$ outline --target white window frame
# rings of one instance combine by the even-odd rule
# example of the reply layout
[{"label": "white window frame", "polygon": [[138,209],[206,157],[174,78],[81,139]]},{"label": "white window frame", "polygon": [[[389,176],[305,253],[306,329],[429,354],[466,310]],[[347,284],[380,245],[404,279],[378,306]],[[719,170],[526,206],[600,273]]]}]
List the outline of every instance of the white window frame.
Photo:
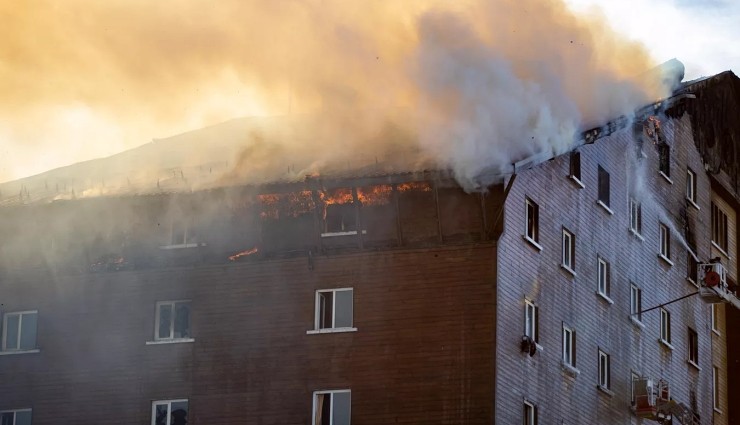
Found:
[{"label": "white window frame", "polygon": [[[525,219],[524,223],[525,227],[524,238],[538,249],[543,250],[539,242],[539,205],[528,197],[525,197]],[[533,224],[531,235],[529,225],[531,213],[534,217],[532,219]]]},{"label": "white window frame", "polygon": [[630,289],[630,316],[632,320],[641,323],[641,313],[642,305],[641,290],[638,286],[631,282]]},{"label": "white window frame", "polygon": [[712,399],[713,409],[718,412],[721,412],[720,407],[720,403],[719,372],[719,368],[716,366],[712,366]]},{"label": "white window frame", "polygon": [[151,425],[155,425],[156,421],[156,406],[162,404],[168,404],[168,411],[166,425],[170,425],[172,409],[172,403],[180,403],[184,402],[188,403],[188,417],[190,417],[190,404],[189,399],[172,399],[168,400],[157,400],[152,402]]},{"label": "white window frame", "polygon": [[[37,351],[38,341],[38,310],[27,310],[25,311],[16,311],[3,314],[2,333],[2,341],[1,352],[30,352]],[[22,336],[22,323],[24,315],[30,315],[35,314],[37,319],[36,340],[33,348],[21,348],[20,343]],[[7,348],[7,332],[8,316],[19,315],[17,338],[16,344],[17,348]]]},{"label": "white window frame", "polygon": [[718,304],[710,304],[710,319],[711,329],[715,334],[720,335],[720,333],[719,329],[717,325],[717,313],[716,309],[718,306]]},{"label": "white window frame", "polygon": [[630,218],[630,231],[636,236],[642,239],[642,216],[641,203],[634,198],[630,198],[629,204]]},{"label": "white window frame", "polygon": [[[688,326],[688,339],[687,343],[688,349],[688,359],[689,363],[690,363],[698,368],[699,358],[699,342],[698,331]],[[692,338],[694,339],[692,342]]]},{"label": "white window frame", "polygon": [[729,246],[729,230],[728,232],[729,222],[727,214],[714,202],[711,203],[711,218],[710,222],[711,230],[711,241],[713,246],[714,246],[722,253],[726,256],[728,256]]},{"label": "white window frame", "polygon": [[30,412],[31,414],[31,418],[33,418],[33,413],[31,408],[27,408],[25,409],[14,409],[4,410],[0,411],[0,418],[1,418],[3,414],[12,413],[13,413],[13,423],[10,425],[15,425],[17,421],[17,414],[19,413]]},{"label": "white window frame", "polygon": [[[308,334],[321,333],[352,332],[357,331],[357,329],[354,325],[354,287],[344,287],[340,288],[321,289],[315,291],[314,327],[314,329],[307,331]],[[336,292],[352,291],[352,325],[348,327],[335,327],[336,315]],[[321,304],[323,300],[320,295],[322,293],[327,293],[332,291],[332,326],[328,328],[321,328]]]},{"label": "white window frame", "polygon": [[561,265],[567,270],[573,273],[575,272],[575,235],[567,229],[563,227],[562,232],[562,246]]},{"label": "white window frame", "polygon": [[670,312],[664,308],[660,308],[660,341],[669,346],[671,346],[671,323]]},{"label": "white window frame", "polygon": [[631,398],[631,405],[634,407],[636,403],[635,396],[635,382],[641,378],[641,376],[637,373],[633,371],[630,372],[631,383],[630,387],[631,393],[630,392]]},{"label": "white window frame", "polygon": [[670,229],[667,225],[663,223],[659,223],[659,243],[660,241],[659,250],[659,257],[665,261],[671,266],[674,264],[671,260],[671,240]]},{"label": "white window frame", "polygon": [[530,401],[525,399],[523,402],[523,425],[537,425],[538,416],[537,407],[534,403]]},{"label": "white window frame", "polygon": [[562,360],[564,364],[572,368],[576,368],[576,363],[575,340],[576,338],[575,331],[573,328],[563,324],[562,329]]},{"label": "white window frame", "polygon": [[[174,338],[174,330],[176,314],[176,308],[177,304],[190,304],[189,315],[191,322],[189,325],[191,333],[192,334],[192,305],[191,300],[175,300],[173,301],[158,301],[155,305],[155,316],[154,339],[155,342],[162,341],[193,341],[193,337],[186,337]],[[170,337],[159,337],[160,316],[160,308],[164,305],[169,305],[172,307],[172,311],[170,327]]]},{"label": "white window frame", "polygon": [[696,202],[696,195],[697,185],[696,174],[689,168],[687,168],[687,173],[686,194],[686,198],[694,207],[699,208]]},{"label": "white window frame", "polygon": [[[332,398],[332,406],[334,406],[333,399],[333,395],[339,393],[350,393],[350,402],[348,415],[351,421],[352,400],[351,391],[350,389],[339,389],[337,390],[322,390],[313,392],[312,401],[312,410],[311,425],[321,425],[316,423],[316,418],[318,398],[317,396],[320,395],[330,394]],[[332,415],[330,419],[330,424],[333,424],[334,416],[332,411]]]},{"label": "white window frame", "polygon": [[609,354],[599,349],[598,352],[598,384],[601,388],[609,390],[611,381],[610,376],[610,358]]},{"label": "white window frame", "polygon": [[539,340],[538,329],[538,307],[531,301],[525,299],[525,309],[524,313],[525,317],[525,329],[524,334],[532,339],[537,344]]},{"label": "white window frame", "polygon": [[610,265],[603,257],[599,256],[597,260],[597,293],[609,301],[611,301],[610,296],[610,280],[611,276]]}]

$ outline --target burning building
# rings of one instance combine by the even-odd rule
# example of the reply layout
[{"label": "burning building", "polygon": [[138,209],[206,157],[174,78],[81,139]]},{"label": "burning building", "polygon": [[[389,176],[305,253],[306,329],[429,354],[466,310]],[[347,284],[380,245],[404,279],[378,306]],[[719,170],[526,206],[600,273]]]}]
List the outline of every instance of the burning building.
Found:
[{"label": "burning building", "polygon": [[[90,423],[214,424],[487,423],[629,423],[641,421],[729,424],[738,421],[738,349],[737,273],[738,154],[740,82],[731,72],[679,85],[672,97],[639,110],[634,120],[619,119],[586,133],[566,155],[540,155],[515,164],[494,183],[468,194],[448,170],[392,166],[374,157],[368,165],[296,179],[245,185],[215,183],[201,190],[184,189],[194,170],[171,170],[144,189],[134,181],[111,190],[111,183],[75,188],[55,173],[1,185],[0,310],[3,319],[0,369],[0,413],[3,424]],[[215,165],[198,169],[210,176]]]}]

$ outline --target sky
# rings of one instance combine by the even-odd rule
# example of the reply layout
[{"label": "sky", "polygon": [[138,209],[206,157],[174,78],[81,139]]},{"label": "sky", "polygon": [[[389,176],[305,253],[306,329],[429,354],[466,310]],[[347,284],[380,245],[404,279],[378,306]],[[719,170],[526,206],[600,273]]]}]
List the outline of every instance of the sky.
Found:
[{"label": "sky", "polygon": [[[321,0],[191,2],[127,0],[93,2],[86,0],[34,0],[30,1],[0,0],[0,27],[4,28],[0,44],[0,182],[23,177],[83,160],[106,156],[165,137],[243,116],[271,116],[314,111],[317,107],[343,109],[343,102],[355,103],[372,98],[373,106],[409,106],[426,87],[405,87],[406,81],[389,71],[393,67],[408,67],[409,46],[425,45],[416,22],[434,1],[374,2],[370,12],[356,6],[362,3]],[[740,71],[740,0],[563,0],[584,19],[572,22],[568,33],[579,34],[583,27],[609,26],[630,42],[614,44],[609,33],[591,51],[600,68],[619,74],[635,73],[640,66],[648,66],[635,44],[642,44],[656,64],[675,57],[685,63],[687,80],[729,69]],[[513,12],[510,27],[533,25],[527,15],[535,13],[537,1],[560,5],[560,0],[463,0],[487,11]],[[382,46],[372,64],[358,54]],[[422,76],[421,81],[447,84],[440,75]],[[516,39],[518,43],[537,44],[530,32]],[[477,71],[491,68],[489,63],[470,61]],[[568,21],[568,16],[558,11],[549,18]],[[467,70],[451,69],[456,74]]]}]

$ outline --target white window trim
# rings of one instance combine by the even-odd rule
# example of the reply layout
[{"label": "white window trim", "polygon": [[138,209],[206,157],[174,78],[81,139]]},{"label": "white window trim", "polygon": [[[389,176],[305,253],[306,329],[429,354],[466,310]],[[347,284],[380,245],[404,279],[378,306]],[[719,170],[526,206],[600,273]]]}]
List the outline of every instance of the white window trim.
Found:
[{"label": "white window trim", "polygon": [[[20,349],[20,342],[22,335],[21,328],[22,330],[22,316],[26,314],[37,314],[37,325],[36,336],[38,340],[38,310],[26,310],[24,311],[16,311],[8,312],[3,314],[2,331],[2,339],[0,349],[0,354],[22,354],[38,352],[40,351],[36,348],[30,349]],[[6,340],[7,336],[7,324],[8,322],[7,317],[11,315],[19,315],[17,344],[19,348],[17,349],[8,349]],[[36,345],[38,345],[38,341],[36,341]]]},{"label": "white window trim", "polygon": [[[597,294],[611,303],[613,303],[610,298],[610,263],[600,256],[597,259]],[[604,278],[603,285],[604,287],[602,291],[602,276],[601,272],[603,266],[604,272]]]},{"label": "white window trim", "polygon": [[[600,349],[598,351],[598,385],[601,389],[609,391],[610,390],[611,376],[610,378],[611,371],[610,358],[609,354]],[[602,358],[606,358],[606,385],[602,381]]]},{"label": "white window trim", "polygon": [[729,260],[731,259],[731,258],[727,252],[722,248],[713,240],[711,240],[711,244],[714,248],[720,252],[720,254]]},{"label": "white window trim", "polygon": [[10,413],[14,413],[13,422],[14,425],[17,421],[17,417],[16,417],[18,413],[31,412],[32,417],[33,415],[33,409],[31,408],[24,408],[22,409],[14,409],[4,410],[0,411],[0,416],[2,416],[2,414]]},{"label": "white window trim", "polygon": [[531,245],[536,249],[541,252],[543,249],[542,245],[530,238],[526,235],[522,235],[523,239]]},{"label": "white window trim", "polygon": [[[529,206],[532,205],[534,210],[539,210],[539,205],[532,200],[528,197],[525,197],[525,218],[524,223],[525,227],[525,231],[523,235],[524,240],[528,242],[541,252],[543,247],[532,237],[528,234],[529,210]],[[537,212],[537,221],[534,227],[534,236],[538,239],[539,233],[539,215]]]},{"label": "white window trim", "polygon": [[585,188],[585,184],[579,179],[575,176],[571,174],[567,176],[575,185],[581,189],[583,189]]},{"label": "white window trim", "polygon": [[[357,230],[353,230],[351,231],[327,232],[321,233],[321,238],[329,237],[350,236],[359,234]],[[367,234],[367,230],[362,230],[363,235]]]},{"label": "white window trim", "polygon": [[[660,324],[660,331],[659,342],[667,347],[672,350],[674,349],[673,345],[672,345],[670,340],[671,336],[671,323],[670,312],[663,308],[659,308],[660,314],[659,318]],[[664,311],[666,313],[667,321],[667,328],[663,328],[663,315]]]},{"label": "white window trim", "polygon": [[639,216],[637,221],[640,223],[640,227],[642,226],[641,207],[641,203],[634,198],[630,198],[628,203],[629,213],[629,230],[631,234],[635,236],[642,241],[644,241],[644,238],[641,233],[642,228],[638,229],[633,227],[633,218],[635,217],[633,214],[633,206],[636,205],[638,206],[637,210],[640,211]]},{"label": "white window trim", "polygon": [[[574,267],[575,259],[575,235],[564,227],[562,229],[561,252],[561,266],[568,271],[575,275]],[[571,264],[566,264],[565,260],[566,258],[566,247],[567,249],[567,254],[570,260],[569,263]],[[567,248],[566,245],[566,237],[568,241]]]},{"label": "white window trim", "polygon": [[[524,313],[525,325],[525,330],[524,334],[530,337],[537,344],[539,337],[537,334],[538,309],[537,305],[533,302],[525,298],[525,309]],[[528,313],[530,310],[530,306],[533,313],[531,324],[528,320]],[[528,323],[531,325],[531,335],[527,335],[530,331],[528,327]]]},{"label": "white window trim", "polygon": [[698,210],[700,209],[696,202],[696,191],[697,185],[696,174],[689,168],[687,168],[686,197],[687,201]]},{"label": "white window trim", "polygon": [[[630,317],[633,323],[637,325],[641,328],[644,328],[644,324],[642,323],[640,311],[642,308],[641,292],[641,288],[634,284],[635,283],[630,283]],[[636,303],[636,307],[638,311],[632,311],[633,303],[633,294],[635,293],[637,294]]]},{"label": "white window trim", "polygon": [[712,365],[712,374],[711,379],[712,377],[711,385],[712,395],[711,393],[712,398],[713,410],[721,415],[722,411],[720,409],[720,402],[719,397],[720,393],[719,388],[719,367]]},{"label": "white window trim", "polygon": [[168,410],[167,423],[169,423],[171,414],[171,408],[172,403],[187,402],[188,404],[188,416],[190,416],[190,404],[189,399],[169,399],[165,400],[158,400],[152,401],[151,425],[155,425],[156,419],[156,405],[168,403]]},{"label": "white window trim", "polygon": [[[575,331],[572,327],[563,324],[561,334],[562,342],[562,347],[561,360],[564,365],[576,370],[574,351]],[[566,338],[569,339],[570,344],[570,353],[566,352]]]},{"label": "white window trim", "polygon": [[658,173],[659,175],[665,179],[668,183],[672,185],[673,184],[673,180],[663,172],[659,170]]},{"label": "white window trim", "polygon": [[523,418],[525,424],[530,424],[532,425],[537,424],[538,420],[537,415],[537,409],[536,404],[524,398],[523,405],[530,408],[531,416],[528,418]]},{"label": "white window trim", "polygon": [[[316,413],[317,395],[325,394],[346,393],[350,393],[350,404],[349,408],[350,408],[349,416],[351,419],[352,402],[351,389],[339,389],[335,390],[324,390],[314,391],[312,397],[312,409],[311,424],[316,425],[315,423]],[[333,418],[331,418],[329,423],[333,423]]]},{"label": "white window trim", "polygon": [[713,333],[719,336],[721,335],[719,328],[716,327],[717,323],[717,320],[715,308],[717,307],[717,304],[710,304],[710,327]]},{"label": "white window trim", "polygon": [[[315,291],[314,329],[307,331],[307,334],[336,333],[347,332],[356,332],[357,328],[354,325],[354,287],[343,287],[341,288],[336,288],[320,289]],[[341,292],[343,291],[352,291],[352,327],[342,327],[320,328],[320,307],[321,309],[319,294],[329,292],[335,293],[332,297],[332,326],[336,318],[335,314],[336,306],[336,292]]]},{"label": "white window trim", "polygon": [[658,257],[665,261],[672,267],[674,263],[669,257],[671,249],[671,241],[670,228],[666,225],[662,223],[659,223],[659,248]]},{"label": "white window trim", "polygon": [[[176,303],[192,303],[192,300],[185,300],[163,301],[159,301],[155,303],[155,318],[154,337],[153,341],[148,341],[147,345],[168,343],[187,342],[194,342],[193,337],[179,338],[175,338],[174,333],[175,319]],[[160,313],[160,306],[169,304],[172,305],[172,315],[170,327],[170,337],[159,337]]]},{"label": "white window trim", "polygon": [[602,208],[610,215],[614,215],[614,211],[608,206],[600,200],[598,200],[597,199],[596,204]]},{"label": "white window trim", "polygon": [[712,208],[710,220],[710,225],[712,233],[710,239],[711,245],[715,248],[724,256],[729,260],[730,258],[728,252],[719,245],[714,239],[714,218],[715,216],[714,211],[715,209],[724,216],[724,221],[727,221],[727,226],[724,226],[724,236],[727,242],[728,251],[730,247],[729,239],[730,235],[729,230],[729,218],[725,211],[721,208],[712,200]]}]

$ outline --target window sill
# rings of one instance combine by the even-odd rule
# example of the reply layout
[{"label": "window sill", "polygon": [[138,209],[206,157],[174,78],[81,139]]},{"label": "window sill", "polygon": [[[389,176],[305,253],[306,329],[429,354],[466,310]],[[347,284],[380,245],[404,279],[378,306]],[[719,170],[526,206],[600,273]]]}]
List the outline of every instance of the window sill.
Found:
[{"label": "window sill", "polygon": [[160,246],[159,248],[163,250],[185,249],[188,248],[195,248],[203,246],[203,247],[207,245],[204,243],[187,243],[185,244],[175,244]]},{"label": "window sill", "polygon": [[713,411],[716,413],[721,415],[723,413],[722,410],[716,407],[713,407]]},{"label": "window sill", "polygon": [[674,262],[672,261],[667,257],[662,254],[658,253],[660,254],[657,254],[658,258],[659,258],[664,261],[667,265],[672,266],[670,267],[674,266]]},{"label": "window sill", "polygon": [[575,271],[566,265],[562,264],[559,266],[573,277],[576,277],[577,275]]},{"label": "window sill", "polygon": [[597,389],[601,392],[609,396],[610,397],[614,397],[615,393],[609,389],[601,385],[596,385]]},{"label": "window sill", "polygon": [[711,241],[711,245],[716,249],[725,257],[729,260],[730,258],[729,254],[723,249],[714,241]]},{"label": "window sill", "polygon": [[175,339],[166,339],[151,341],[147,341],[146,340],[145,345],[159,345],[168,344],[187,343],[191,343],[195,342],[195,338],[177,338]]},{"label": "window sill", "polygon": [[579,370],[573,366],[562,361],[561,362],[561,367],[563,371],[575,378],[576,377],[580,374]]},{"label": "window sill", "polygon": [[691,285],[697,287],[695,288],[699,288],[699,286],[692,278],[688,277],[686,277],[686,281],[690,283]]},{"label": "window sill", "polygon": [[0,356],[5,355],[13,355],[30,354],[39,353],[41,349],[31,349],[29,350],[10,350],[0,351]]},{"label": "window sill", "polygon": [[694,362],[690,360],[686,360],[688,361],[686,362],[698,371],[701,371],[701,367],[697,364]]},{"label": "window sill", "polygon": [[[356,235],[359,233],[355,230],[353,231],[328,232],[322,233],[321,236],[322,238],[327,237],[332,237],[349,236]],[[367,234],[367,230],[363,230],[361,234]]]},{"label": "window sill", "polygon": [[674,347],[667,341],[661,338],[657,340],[659,341],[658,342],[667,348],[667,349],[674,350]]},{"label": "window sill", "polygon": [[718,336],[721,336],[721,332],[720,334],[719,330],[715,329],[711,329],[712,333],[713,333]]},{"label": "window sill", "polygon": [[543,249],[543,247],[537,242],[529,237],[525,235],[522,235],[523,239],[539,251],[541,252]]},{"label": "window sill", "polygon": [[642,235],[635,230],[631,228],[628,228],[629,232],[635,237],[641,241],[644,241],[645,239]]},{"label": "window sill", "polygon": [[609,206],[608,206],[603,202],[601,200],[597,200],[596,203],[598,205],[604,209],[608,214],[613,215],[614,215],[613,209],[612,211]]},{"label": "window sill", "polygon": [[672,179],[664,173],[662,171],[658,171],[658,174],[665,179],[668,183],[672,185],[673,183]]},{"label": "window sill", "polygon": [[700,208],[698,204],[693,200],[687,197],[686,199],[695,209],[700,210]]},{"label": "window sill", "polygon": [[336,328],[318,329],[310,330],[306,331],[306,334],[320,334],[335,333],[356,332],[358,328],[352,327],[345,327],[343,328]]},{"label": "window sill", "polygon": [[585,186],[583,182],[579,179],[573,175],[568,175],[569,179],[577,186],[581,189],[585,188]]},{"label": "window sill", "polygon": [[634,325],[640,329],[642,329],[641,330],[645,328],[645,326],[641,321],[637,319],[633,316],[630,316],[630,319],[633,324]]},{"label": "window sill", "polygon": [[615,303],[614,302],[611,298],[604,294],[598,291],[596,291],[596,295],[602,299],[604,301],[611,305]]}]

